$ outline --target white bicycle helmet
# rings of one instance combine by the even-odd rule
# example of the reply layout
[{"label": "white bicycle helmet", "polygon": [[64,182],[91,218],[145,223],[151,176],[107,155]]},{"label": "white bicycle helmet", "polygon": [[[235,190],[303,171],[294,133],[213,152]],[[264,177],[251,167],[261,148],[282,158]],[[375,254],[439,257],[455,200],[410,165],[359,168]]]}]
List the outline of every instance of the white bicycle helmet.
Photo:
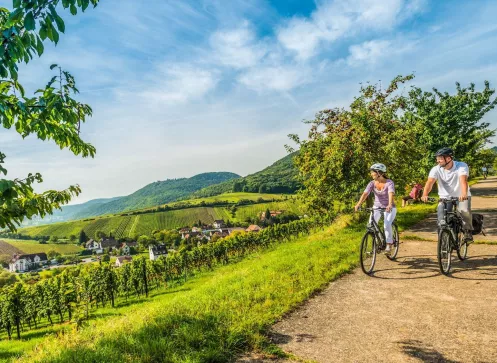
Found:
[{"label": "white bicycle helmet", "polygon": [[374,163],[370,168],[370,170],[377,171],[379,171],[383,173],[386,173],[387,169],[385,165],[380,163]]}]

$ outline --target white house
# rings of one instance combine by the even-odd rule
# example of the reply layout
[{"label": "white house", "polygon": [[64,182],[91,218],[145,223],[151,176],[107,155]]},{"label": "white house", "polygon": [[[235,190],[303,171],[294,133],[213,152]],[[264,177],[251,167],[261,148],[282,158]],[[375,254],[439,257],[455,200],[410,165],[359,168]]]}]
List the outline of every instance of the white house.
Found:
[{"label": "white house", "polygon": [[48,261],[46,253],[39,253],[35,254],[15,254],[9,264],[9,272],[23,272],[40,267],[40,266],[48,263]]},{"label": "white house", "polygon": [[126,263],[128,263],[132,261],[132,257],[130,256],[119,256],[121,257],[117,257],[115,264],[116,267],[120,267]]},{"label": "white house", "polygon": [[224,220],[215,220],[212,225],[215,229],[223,228],[225,227],[225,223]]},{"label": "white house", "polygon": [[137,247],[137,242],[135,241],[131,241],[133,242],[127,242],[123,243],[122,248],[123,254],[126,255],[130,255],[131,250],[129,249],[132,247]]},{"label": "white house", "polygon": [[168,252],[166,245],[162,244],[158,244],[160,245],[151,245],[149,246],[149,250],[150,260],[155,260],[159,258],[161,256],[166,256]]},{"label": "white house", "polygon": [[91,239],[86,242],[85,246],[87,250],[91,250],[91,251],[100,249],[100,244],[96,241],[92,239]]}]

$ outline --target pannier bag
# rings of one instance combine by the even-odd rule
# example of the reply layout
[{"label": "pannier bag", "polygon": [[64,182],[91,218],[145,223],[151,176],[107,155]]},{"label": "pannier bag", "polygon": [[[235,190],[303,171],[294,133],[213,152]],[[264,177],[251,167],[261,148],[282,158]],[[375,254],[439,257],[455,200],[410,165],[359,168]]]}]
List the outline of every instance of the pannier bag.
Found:
[{"label": "pannier bag", "polygon": [[482,214],[472,213],[472,221],[473,227],[472,234],[475,235],[482,233],[484,236],[485,234],[483,225],[483,221],[484,217]]}]

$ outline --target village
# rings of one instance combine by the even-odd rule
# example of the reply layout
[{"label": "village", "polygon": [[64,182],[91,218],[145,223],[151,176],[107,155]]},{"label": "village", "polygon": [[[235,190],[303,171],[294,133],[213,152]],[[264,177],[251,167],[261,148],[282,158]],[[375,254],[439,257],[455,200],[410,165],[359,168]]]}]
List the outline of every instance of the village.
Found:
[{"label": "village", "polygon": [[[77,263],[100,263],[105,261],[104,257],[113,254],[117,257],[112,265],[117,268],[133,260],[133,254],[136,254],[141,245],[136,241],[119,241],[112,237],[103,237],[97,240],[92,238],[87,241],[84,245],[86,253],[91,256],[77,260]],[[213,224],[193,227],[180,228],[178,232],[182,241],[189,241],[193,240],[199,245],[216,241],[234,234],[235,233],[256,233],[264,228],[256,224],[252,224],[247,227],[228,227],[227,223],[223,220],[214,220]],[[57,259],[49,259],[46,253],[35,253],[33,254],[14,254],[10,262],[8,270],[13,273],[38,272],[44,269],[60,268],[70,266],[60,264]],[[169,253],[173,253],[177,251],[164,243],[150,243],[148,246],[148,255],[150,260],[156,260],[161,256],[165,256]],[[269,218],[281,215],[285,211],[279,210],[274,211],[268,211],[260,213],[260,221],[263,222]]]}]

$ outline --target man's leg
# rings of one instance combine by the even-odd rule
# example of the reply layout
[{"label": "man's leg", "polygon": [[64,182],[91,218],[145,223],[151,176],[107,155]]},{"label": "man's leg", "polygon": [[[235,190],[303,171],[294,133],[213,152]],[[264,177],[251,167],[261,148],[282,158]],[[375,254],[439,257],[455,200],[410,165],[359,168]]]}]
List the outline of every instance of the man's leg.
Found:
[{"label": "man's leg", "polygon": [[[438,226],[439,226],[444,223],[445,223],[444,214],[445,203],[440,201],[437,207],[437,212]],[[447,202],[447,211],[450,212],[451,212],[453,208],[453,204],[451,202]]]},{"label": "man's leg", "polygon": [[463,229],[465,233],[465,238],[472,241],[473,239],[471,232],[473,229],[472,223],[471,204],[471,197],[468,197],[467,201],[459,202],[458,206],[458,210],[463,220]]}]

